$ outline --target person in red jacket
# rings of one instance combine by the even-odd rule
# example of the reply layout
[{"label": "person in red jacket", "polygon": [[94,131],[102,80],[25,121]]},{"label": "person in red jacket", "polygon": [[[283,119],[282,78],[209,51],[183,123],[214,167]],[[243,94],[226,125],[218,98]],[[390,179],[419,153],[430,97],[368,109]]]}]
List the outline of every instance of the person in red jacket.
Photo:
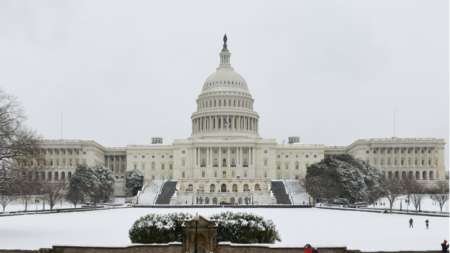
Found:
[{"label": "person in red jacket", "polygon": [[306,244],[304,247],[304,253],[313,253],[313,249],[311,245],[310,244]]}]

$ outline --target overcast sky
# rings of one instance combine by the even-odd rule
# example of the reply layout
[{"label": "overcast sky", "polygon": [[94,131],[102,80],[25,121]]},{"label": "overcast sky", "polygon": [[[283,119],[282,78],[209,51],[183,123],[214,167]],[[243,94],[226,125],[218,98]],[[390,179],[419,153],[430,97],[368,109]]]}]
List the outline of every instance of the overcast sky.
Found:
[{"label": "overcast sky", "polygon": [[123,146],[129,144],[148,144],[152,136],[162,136],[169,144],[173,139],[189,137],[191,133],[190,115],[196,110],[195,101],[207,76],[218,66],[222,35],[227,32],[232,66],[244,77],[255,100],[254,108],[260,115],[260,135],[265,138],[276,138],[281,142],[291,135],[299,135],[303,143],[334,145],[347,145],[359,138],[393,137],[393,112],[396,111],[396,136],[401,137],[436,137],[448,139],[449,105],[448,0],[298,1],[116,1],[4,1],[0,2],[0,88],[17,97],[24,107],[28,118],[27,124],[45,138],[60,138],[60,115],[63,114],[63,138],[92,139],[106,146]]}]

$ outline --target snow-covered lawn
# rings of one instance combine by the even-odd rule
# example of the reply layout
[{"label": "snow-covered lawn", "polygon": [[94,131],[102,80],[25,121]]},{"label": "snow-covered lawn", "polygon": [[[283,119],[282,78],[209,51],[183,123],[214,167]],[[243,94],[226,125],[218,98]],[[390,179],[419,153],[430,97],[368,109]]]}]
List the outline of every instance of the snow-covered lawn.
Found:
[{"label": "snow-covered lawn", "polygon": [[[372,250],[438,250],[441,240],[449,238],[449,218],[370,213],[316,209],[266,208],[245,209],[205,208],[196,209],[192,208],[126,208],[119,209],[66,213],[42,214],[4,217],[0,217],[0,248],[9,248],[34,249],[56,245],[86,245],[121,246],[130,244],[128,236],[128,230],[136,219],[141,216],[150,213],[187,212],[208,216],[225,210],[250,212],[261,215],[274,221],[280,233],[283,245],[291,245],[302,246],[307,243],[311,243],[316,246],[346,246],[351,249]],[[415,220],[415,226],[413,230],[408,227],[408,221],[411,216]],[[425,229],[425,218],[430,220],[430,230]]]}]

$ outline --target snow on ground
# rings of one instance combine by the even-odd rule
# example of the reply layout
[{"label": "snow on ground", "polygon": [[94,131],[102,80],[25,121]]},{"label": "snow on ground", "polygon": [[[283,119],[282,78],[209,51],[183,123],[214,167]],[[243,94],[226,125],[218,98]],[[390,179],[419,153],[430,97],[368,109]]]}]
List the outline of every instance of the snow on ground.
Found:
[{"label": "snow on ground", "polygon": [[[235,212],[241,211],[255,213],[273,220],[279,230],[283,245],[288,245],[302,246],[307,243],[311,243],[316,246],[346,246],[351,249],[372,250],[439,250],[441,240],[449,238],[449,218],[437,217],[416,216],[348,211],[327,210],[312,208],[297,209],[293,208],[257,208],[251,209],[203,208],[123,208],[118,209],[65,213],[42,214],[0,217],[0,248],[33,249],[55,245],[75,245],[122,246],[130,244],[128,237],[128,231],[135,220],[141,216],[150,213],[189,212],[193,214],[197,213],[206,216],[228,210]],[[412,230],[408,226],[408,221],[411,216],[415,220],[415,226]],[[430,230],[425,229],[425,218],[430,220]]]},{"label": "snow on ground", "polygon": [[[431,199],[428,195],[425,195],[421,203],[421,210],[424,211],[429,211],[440,212],[439,204]],[[405,196],[401,196],[394,202],[393,209],[411,210],[415,210],[412,200],[411,199],[408,206],[407,201],[407,197]],[[388,209],[389,207],[389,202],[387,198],[383,198],[378,201],[376,205],[371,205],[370,207],[380,208],[384,208]],[[449,212],[449,201],[447,201],[443,207],[443,212]]]}]

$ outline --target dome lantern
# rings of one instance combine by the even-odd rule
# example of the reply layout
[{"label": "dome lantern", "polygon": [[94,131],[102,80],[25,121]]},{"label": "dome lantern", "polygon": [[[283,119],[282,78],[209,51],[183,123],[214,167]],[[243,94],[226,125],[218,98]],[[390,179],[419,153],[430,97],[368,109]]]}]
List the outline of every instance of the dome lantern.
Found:
[{"label": "dome lantern", "polygon": [[231,68],[230,59],[231,54],[229,51],[227,47],[227,38],[226,33],[223,38],[223,47],[220,53],[220,64],[218,68],[216,69],[224,68],[228,68],[233,69]]}]

